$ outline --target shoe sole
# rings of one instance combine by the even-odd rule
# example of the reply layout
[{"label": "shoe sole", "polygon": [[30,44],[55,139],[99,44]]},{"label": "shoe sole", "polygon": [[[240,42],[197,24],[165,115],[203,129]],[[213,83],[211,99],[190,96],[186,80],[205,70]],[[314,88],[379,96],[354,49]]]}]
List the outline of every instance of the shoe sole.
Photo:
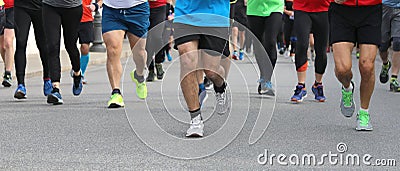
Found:
[{"label": "shoe sole", "polygon": [[51,95],[49,95],[47,101],[47,103],[55,105],[59,105],[63,104],[63,101],[59,101],[58,98],[55,97]]},{"label": "shoe sole", "polygon": [[203,137],[203,134],[201,133],[202,134],[198,133],[193,133],[191,134],[187,134],[184,136],[189,137]]},{"label": "shoe sole", "polygon": [[356,127],[355,130],[358,131],[373,131],[373,128],[362,128]]},{"label": "shoe sole", "polygon": [[124,106],[125,105],[121,105],[116,103],[112,103],[107,107],[110,108],[123,108]]},{"label": "shoe sole", "polygon": [[[321,99],[319,100],[314,98],[315,101],[318,102],[325,102],[327,100],[325,99]],[[316,93],[313,91],[312,91],[315,97]]]},{"label": "shoe sole", "polygon": [[27,95],[19,91],[14,94],[14,98],[19,99],[26,99],[27,97],[25,96]]},{"label": "shoe sole", "polygon": [[2,84],[4,87],[11,87],[12,86],[9,82],[5,81],[3,81]]}]

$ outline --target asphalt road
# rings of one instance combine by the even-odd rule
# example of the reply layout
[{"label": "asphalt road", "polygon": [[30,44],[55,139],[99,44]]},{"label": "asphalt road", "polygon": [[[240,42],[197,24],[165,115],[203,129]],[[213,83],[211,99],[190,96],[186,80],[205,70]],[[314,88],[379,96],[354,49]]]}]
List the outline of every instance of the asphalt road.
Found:
[{"label": "asphalt road", "polygon": [[[134,95],[134,85],[129,79],[129,72],[125,72],[123,90],[126,105],[125,109],[106,109],[106,103],[111,93],[104,65],[93,65],[89,67],[86,77],[89,83],[85,86],[81,96],[75,98],[71,92],[72,80],[67,73],[63,73],[61,89],[65,105],[53,106],[47,104],[42,92],[42,83],[39,76],[27,80],[28,99],[23,101],[13,100],[13,93],[16,87],[0,89],[0,170],[310,170],[399,170],[400,154],[399,142],[400,94],[388,93],[388,85],[382,85],[377,81],[370,109],[374,132],[355,132],[355,116],[345,119],[340,113],[339,105],[340,95],[340,86],[333,73],[333,60],[330,55],[324,84],[327,101],[323,103],[314,102],[310,87],[314,79],[312,66],[307,79],[308,97],[302,104],[293,104],[288,101],[297,82],[294,64],[287,58],[280,55],[275,73],[277,93],[276,98],[263,97],[257,94],[257,71],[251,57],[243,61],[234,61],[228,81],[232,97],[232,106],[229,114],[221,115],[213,113],[214,96],[212,91],[208,92],[209,97],[203,109],[203,116],[206,120],[204,139],[188,139],[184,137],[189,119],[179,86],[179,62],[166,62],[167,75],[164,80],[148,83],[149,94],[146,101],[140,100]],[[344,163],[330,163],[327,157],[325,163],[313,165],[302,164],[300,159],[298,165],[290,164],[286,166],[278,163],[277,155],[286,154],[286,162],[295,161],[293,156],[298,155],[301,159],[304,154],[315,154],[318,163],[324,154],[336,153],[345,159],[348,154],[358,154],[360,158],[360,166],[349,166]],[[369,154],[371,164],[375,164],[376,159],[396,159],[396,166],[367,166],[363,161],[363,157]],[[354,81],[359,85],[358,65],[353,65]],[[131,58],[126,63],[126,71],[134,69]],[[380,63],[377,59],[376,73],[380,72]],[[355,94],[358,105],[359,90]],[[264,164],[265,156],[273,161],[269,160]],[[357,64],[357,58],[352,61]],[[338,143],[341,148],[337,149]]]}]

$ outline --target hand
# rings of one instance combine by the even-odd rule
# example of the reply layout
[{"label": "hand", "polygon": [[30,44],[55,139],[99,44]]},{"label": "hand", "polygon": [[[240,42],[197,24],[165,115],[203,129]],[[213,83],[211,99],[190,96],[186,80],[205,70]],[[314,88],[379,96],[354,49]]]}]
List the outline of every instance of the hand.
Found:
[{"label": "hand", "polygon": [[88,8],[89,8],[93,13],[96,9],[95,5],[91,4],[86,6]]},{"label": "hand", "polygon": [[340,4],[342,4],[346,1],[348,0],[335,0],[335,3]]}]

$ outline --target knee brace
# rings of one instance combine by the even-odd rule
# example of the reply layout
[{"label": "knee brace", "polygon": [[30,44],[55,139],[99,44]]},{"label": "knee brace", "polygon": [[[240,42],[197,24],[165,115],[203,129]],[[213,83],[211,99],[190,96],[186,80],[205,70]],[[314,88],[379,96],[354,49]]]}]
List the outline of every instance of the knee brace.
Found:
[{"label": "knee brace", "polygon": [[393,40],[393,51],[399,52],[400,50],[400,37],[394,37]]}]

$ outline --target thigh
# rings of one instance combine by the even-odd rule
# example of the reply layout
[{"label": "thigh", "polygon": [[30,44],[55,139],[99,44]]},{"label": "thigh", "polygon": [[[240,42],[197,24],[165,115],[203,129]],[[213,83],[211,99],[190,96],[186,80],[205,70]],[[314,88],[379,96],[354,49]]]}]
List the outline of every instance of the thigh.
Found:
[{"label": "thigh", "polygon": [[342,42],[349,42],[355,44],[356,42],[356,28],[353,24],[348,18],[350,16],[354,13],[351,9],[347,9],[346,7],[338,5],[335,3],[331,3],[330,14],[331,15],[330,22],[330,43],[331,45],[335,43]]},{"label": "thigh", "polygon": [[369,14],[370,15],[366,16],[359,28],[357,30],[357,42],[360,44],[371,44],[379,46],[381,43],[381,34],[382,14],[382,5],[377,5],[366,8],[365,9],[365,13]]},{"label": "thigh", "polygon": [[145,37],[148,30],[150,24],[149,19],[150,13],[150,9],[148,3],[143,3],[141,4],[136,6],[129,9],[126,9],[124,14],[121,18],[122,22],[126,24],[126,26],[128,29],[127,31],[132,34],[138,37]]},{"label": "thigh", "polygon": [[326,12],[322,12],[318,13],[314,13],[312,16],[312,30],[314,37],[314,42],[317,57],[318,56],[322,56],[324,55],[320,53],[325,53],[326,55],[326,48],[328,43],[329,33],[329,28],[328,13]]},{"label": "thigh", "polygon": [[90,44],[94,39],[94,29],[93,22],[89,21],[90,22],[86,22],[80,23],[79,28],[78,36],[79,38],[79,43],[82,44]]},{"label": "thigh", "polygon": [[310,14],[302,11],[295,11],[295,14],[294,27],[298,28],[295,31],[295,32],[297,36],[298,43],[297,45],[305,46],[308,47],[309,41],[309,36],[312,26],[313,22],[311,19]]},{"label": "thigh", "polygon": [[[28,37],[31,24],[31,18],[27,11],[26,12],[25,8],[16,7],[14,8],[15,12],[14,20],[15,22],[15,35],[17,40],[17,44],[18,46],[24,44],[26,45]],[[18,50],[20,49],[15,49]]]},{"label": "thigh", "polygon": [[5,23],[4,27],[7,29],[14,29],[15,25],[14,27],[14,7],[12,8],[5,9],[6,20]]},{"label": "thigh", "polygon": [[79,26],[83,11],[82,6],[78,6],[73,8],[63,9],[63,13],[61,15],[61,21],[63,29],[64,40],[67,41],[76,41],[78,37]]},{"label": "thigh", "polygon": [[[394,9],[393,14],[393,18],[391,24],[391,35],[392,39],[394,37],[400,37],[400,10],[399,8],[395,8],[397,9]],[[382,24],[383,26],[383,23]]]},{"label": "thigh", "polygon": [[381,34],[381,43],[384,44],[390,43],[392,26],[392,14],[393,10],[390,7],[383,5],[382,12],[382,17]]},{"label": "thigh", "polygon": [[102,33],[104,34],[111,31],[118,31],[116,30],[123,31],[127,31],[128,29],[128,27],[118,18],[123,14],[120,14],[120,10],[109,7],[107,5],[103,4],[102,21]]},{"label": "thigh", "polygon": [[279,28],[280,30],[282,19],[281,21],[282,15],[281,13],[272,13],[270,16],[265,19],[264,25],[263,25],[265,29],[264,32],[265,37],[265,41],[270,42],[271,42],[271,40],[276,42],[277,36],[279,32]]}]

